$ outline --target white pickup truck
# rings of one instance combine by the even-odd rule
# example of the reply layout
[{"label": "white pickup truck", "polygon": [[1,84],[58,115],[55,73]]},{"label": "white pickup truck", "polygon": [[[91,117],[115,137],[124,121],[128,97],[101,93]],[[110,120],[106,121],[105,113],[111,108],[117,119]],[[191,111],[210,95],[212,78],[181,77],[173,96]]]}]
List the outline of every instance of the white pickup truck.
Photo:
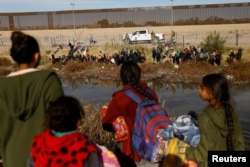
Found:
[{"label": "white pickup truck", "polygon": [[161,41],[164,41],[165,40],[164,33],[159,33],[149,32],[149,30],[145,29],[143,30],[139,30],[132,32],[134,33],[122,35],[122,39],[125,43],[129,44],[140,43],[144,42],[143,43],[147,42],[148,43],[153,43],[155,44]]}]

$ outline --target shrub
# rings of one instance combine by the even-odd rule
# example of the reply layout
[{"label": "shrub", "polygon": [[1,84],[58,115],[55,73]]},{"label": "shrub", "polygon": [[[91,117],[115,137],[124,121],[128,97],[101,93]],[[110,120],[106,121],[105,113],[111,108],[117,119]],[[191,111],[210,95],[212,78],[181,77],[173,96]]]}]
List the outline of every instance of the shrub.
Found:
[{"label": "shrub", "polygon": [[51,59],[49,57],[45,56],[41,56],[40,62],[40,66],[41,65],[47,64],[51,62]]},{"label": "shrub", "polygon": [[44,52],[48,55],[51,54],[52,51],[51,50],[47,50]]},{"label": "shrub", "polygon": [[211,53],[217,49],[218,49],[222,52],[224,52],[225,46],[224,47],[227,38],[223,38],[221,37],[219,32],[213,31],[215,32],[210,32],[208,36],[204,39],[203,40],[200,44],[202,48],[204,48],[210,53]]}]

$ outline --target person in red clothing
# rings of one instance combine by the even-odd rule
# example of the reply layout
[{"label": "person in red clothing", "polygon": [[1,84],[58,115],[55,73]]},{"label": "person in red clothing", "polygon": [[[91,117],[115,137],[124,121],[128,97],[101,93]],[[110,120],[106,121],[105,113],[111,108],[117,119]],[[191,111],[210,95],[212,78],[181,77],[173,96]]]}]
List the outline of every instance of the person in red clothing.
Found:
[{"label": "person in red clothing", "polygon": [[91,167],[89,166],[102,167],[103,163],[101,156],[101,152],[95,144],[89,142],[86,136],[79,132],[78,133],[78,128],[80,125],[81,117],[85,116],[84,115],[84,111],[81,105],[78,100],[72,97],[68,96],[62,96],[53,102],[52,102],[47,112],[46,126],[47,128],[41,133],[36,136],[33,140],[31,150],[31,155],[28,161],[27,166],[32,167],[47,167],[51,166],[60,167],[68,166],[81,167]]},{"label": "person in red clothing", "polygon": [[[120,70],[120,78],[123,84],[123,87],[112,95],[112,99],[109,104],[105,116],[102,120],[103,127],[105,130],[114,132],[112,124],[116,119],[118,117],[123,116],[129,131],[128,139],[119,142],[120,149],[122,153],[126,156],[130,158],[134,161],[137,162],[141,161],[141,157],[133,151],[131,143],[131,138],[133,129],[137,106],[138,104],[125,94],[123,90],[129,89],[136,93],[142,100],[146,97],[150,99],[154,99],[158,104],[158,98],[154,90],[148,91],[148,87],[146,83],[142,83],[140,80],[141,76],[141,70],[138,64],[132,61],[128,61],[123,63]],[[118,158],[119,160],[119,155]]]}]

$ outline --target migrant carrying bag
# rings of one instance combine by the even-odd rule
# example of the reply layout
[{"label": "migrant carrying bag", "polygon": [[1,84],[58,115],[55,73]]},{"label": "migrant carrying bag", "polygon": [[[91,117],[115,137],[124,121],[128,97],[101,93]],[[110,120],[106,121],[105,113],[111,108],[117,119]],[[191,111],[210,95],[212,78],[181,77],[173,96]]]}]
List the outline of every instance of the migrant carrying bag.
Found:
[{"label": "migrant carrying bag", "polygon": [[[123,116],[119,116],[112,122],[112,126],[114,130],[114,140],[120,142],[118,141],[123,141],[128,139],[128,134],[129,134],[127,125]],[[106,103],[101,109],[100,116],[101,114],[101,118],[102,120],[105,116],[106,115],[109,103]]]},{"label": "migrant carrying bag", "polygon": [[134,129],[132,133],[132,147],[134,151],[138,154],[144,159],[151,162],[157,162],[161,161],[165,153],[161,150],[164,150],[164,143],[161,142],[160,138],[157,137],[158,129],[162,129],[166,126],[168,126],[171,122],[169,119],[167,112],[156,102],[147,98],[143,100],[133,92],[129,89],[127,89],[126,91],[125,89],[125,94],[135,101],[138,105],[136,112],[134,127]]}]

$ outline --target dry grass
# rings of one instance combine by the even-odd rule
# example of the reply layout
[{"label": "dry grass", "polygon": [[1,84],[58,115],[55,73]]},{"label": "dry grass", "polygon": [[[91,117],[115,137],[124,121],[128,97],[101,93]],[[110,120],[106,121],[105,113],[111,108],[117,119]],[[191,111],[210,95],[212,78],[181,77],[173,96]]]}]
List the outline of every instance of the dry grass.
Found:
[{"label": "dry grass", "polygon": [[71,62],[70,62],[69,62],[64,66],[66,67],[62,68],[62,72],[67,73],[65,74],[70,74],[75,73],[80,71],[85,70],[92,66],[92,64],[88,63]]},{"label": "dry grass", "polygon": [[0,57],[0,66],[8,66],[12,65],[12,63],[9,58],[5,57]]},{"label": "dry grass", "polygon": [[113,64],[106,64],[94,62],[87,63],[83,62],[70,62],[63,66],[59,65],[56,66],[62,70],[58,72],[61,77],[64,78],[72,78],[70,77],[76,78],[74,77],[81,78],[85,78],[89,77],[103,79],[107,78],[106,79],[111,78],[115,80],[119,74],[120,68],[120,66],[117,66]]},{"label": "dry grass", "polygon": [[249,83],[250,81],[250,72],[249,65],[250,67],[250,62],[235,62],[231,64],[230,65],[225,67],[222,71],[227,74],[233,76],[232,80],[233,79],[236,82],[241,82],[245,83],[243,82]]},{"label": "dry grass", "polygon": [[178,69],[175,70],[177,74],[182,81],[187,82],[200,83],[201,79],[201,77],[209,73],[215,73],[220,72],[220,71],[222,67],[220,66],[213,66],[207,62],[200,62],[194,61],[190,61],[180,65]]},{"label": "dry grass", "polygon": [[83,119],[83,123],[81,127],[80,126],[80,131],[84,133],[92,142],[107,146],[109,149],[114,150],[115,148],[116,143],[112,140],[113,136],[114,135],[110,132],[105,131],[102,127],[101,119],[100,114],[100,109],[101,107],[97,105],[96,106],[89,104],[85,104],[84,107],[86,117]]},{"label": "dry grass", "polygon": [[154,71],[156,75],[157,71],[161,72],[159,71],[164,71],[166,69],[172,68],[172,64],[169,62],[166,63],[162,63],[156,64],[153,63],[143,64],[140,65],[142,72],[142,74],[146,74],[151,73]]}]

